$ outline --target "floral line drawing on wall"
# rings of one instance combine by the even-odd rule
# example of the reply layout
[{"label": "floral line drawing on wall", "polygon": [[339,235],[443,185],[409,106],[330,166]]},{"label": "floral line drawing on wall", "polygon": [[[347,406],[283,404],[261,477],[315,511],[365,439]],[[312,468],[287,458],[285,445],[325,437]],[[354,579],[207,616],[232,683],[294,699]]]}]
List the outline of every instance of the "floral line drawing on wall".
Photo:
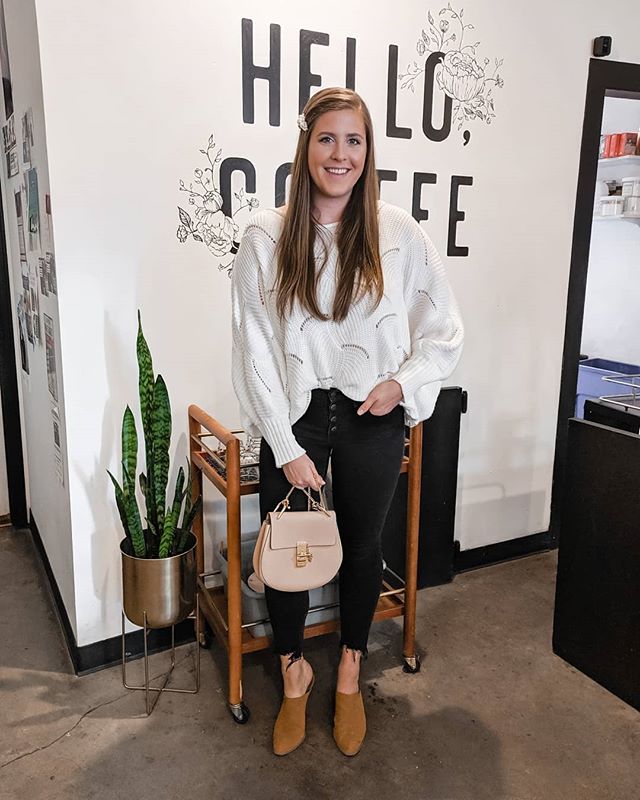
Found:
[{"label": "floral line drawing on wall", "polygon": [[237,214],[247,208],[253,209],[258,207],[260,201],[254,196],[247,196],[243,187],[233,194],[239,204],[230,216],[222,212],[223,200],[217,184],[214,170],[216,165],[222,160],[222,147],[217,150],[213,132],[209,138],[206,149],[200,149],[200,153],[205,156],[209,165],[203,169],[198,168],[194,169],[194,180],[187,186],[182,179],[179,183],[179,190],[188,194],[188,204],[194,206],[193,215],[178,205],[179,224],[176,235],[180,242],[185,243],[191,236],[194,241],[202,243],[216,259],[220,271],[226,270],[229,278],[239,245],[239,227],[235,220]]},{"label": "floral line drawing on wall", "polygon": [[[465,122],[477,120],[490,124],[495,115],[493,92],[495,88],[502,88],[504,83],[499,71],[504,59],[495,59],[492,74],[487,73],[490,68],[490,59],[485,57],[481,65],[475,52],[481,43],[464,44],[465,32],[474,30],[476,26],[463,22],[464,8],[457,13],[448,2],[447,7],[440,10],[437,22],[429,10],[427,14],[428,31],[422,30],[416,45],[418,55],[427,57],[433,53],[443,53],[442,64],[437,68],[436,77],[439,88],[452,99],[452,127],[456,124],[459,131]],[[407,72],[398,74],[402,89],[409,88],[414,92],[416,79],[426,70],[414,60],[407,68]]]}]

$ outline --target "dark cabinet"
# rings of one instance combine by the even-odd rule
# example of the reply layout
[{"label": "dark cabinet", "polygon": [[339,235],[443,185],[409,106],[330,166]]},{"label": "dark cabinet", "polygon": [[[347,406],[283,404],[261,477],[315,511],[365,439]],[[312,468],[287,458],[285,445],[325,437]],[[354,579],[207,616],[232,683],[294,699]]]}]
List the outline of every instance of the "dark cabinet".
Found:
[{"label": "dark cabinet", "polygon": [[553,649],[555,653],[629,704],[640,710],[640,435],[584,420],[570,419],[569,424],[564,498],[561,512],[553,635]]}]

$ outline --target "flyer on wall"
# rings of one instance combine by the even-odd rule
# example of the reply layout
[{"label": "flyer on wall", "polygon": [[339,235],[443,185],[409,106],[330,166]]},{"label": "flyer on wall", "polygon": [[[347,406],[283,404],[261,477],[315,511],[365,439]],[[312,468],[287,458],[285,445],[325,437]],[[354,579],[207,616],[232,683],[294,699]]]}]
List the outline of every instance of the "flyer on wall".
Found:
[{"label": "flyer on wall", "polygon": [[21,119],[22,127],[22,161],[25,166],[30,167],[31,165],[31,149],[34,143],[33,138],[33,129],[32,110],[30,107]]},{"label": "flyer on wall", "polygon": [[49,392],[56,401],[58,400],[57,383],[56,364],[55,345],[53,319],[44,313],[44,325],[46,353],[46,366]]},{"label": "flyer on wall", "polygon": [[5,155],[7,174],[9,178],[13,177],[19,173],[19,162],[16,141],[14,122],[13,115],[2,128],[3,138],[3,143]]},{"label": "flyer on wall", "polygon": [[43,296],[48,297],[49,293],[48,286],[47,267],[46,262],[44,257],[38,257],[38,267],[40,282],[40,291]]},{"label": "flyer on wall", "polygon": [[40,297],[39,283],[38,279],[37,268],[32,262],[28,266],[29,286],[33,331],[34,340],[39,344],[43,344],[43,333],[41,328],[40,307],[39,301]]},{"label": "flyer on wall", "polygon": [[6,154],[7,172],[9,178],[13,177],[19,173],[19,163],[18,156],[17,147]]},{"label": "flyer on wall", "polygon": [[16,146],[16,139],[14,119],[13,115],[8,118],[6,124],[2,128],[4,153],[7,153]]},{"label": "flyer on wall", "polygon": [[33,328],[33,333],[35,341],[42,345],[42,338],[39,303],[39,291],[37,281],[37,277],[32,269],[30,269],[30,284],[31,304]]},{"label": "flyer on wall", "polygon": [[49,293],[57,294],[57,282],[55,264],[55,258],[53,252],[45,252],[45,268],[47,279],[47,287]]},{"label": "flyer on wall", "polygon": [[29,249],[32,251],[40,248],[39,217],[39,205],[38,188],[37,169],[33,167],[27,171],[28,199],[28,219],[29,241]]},{"label": "flyer on wall", "polygon": [[24,373],[28,376],[29,374],[29,363],[27,343],[26,324],[24,310],[23,296],[21,295],[16,308],[17,314],[19,337],[21,360],[21,366]]},{"label": "flyer on wall", "polygon": [[23,291],[21,297],[21,301],[23,309],[23,313],[25,321],[25,325],[28,341],[33,345],[34,341],[31,306],[31,299],[29,283],[29,274],[22,272],[22,281]]},{"label": "flyer on wall", "polygon": [[43,249],[48,250],[53,250],[52,230],[51,203],[50,193],[45,194],[45,219],[46,219]]},{"label": "flyer on wall", "polygon": [[53,431],[54,451],[54,457],[56,474],[61,485],[64,486],[64,473],[61,447],[60,424],[60,417],[58,407],[54,406],[51,410]]},{"label": "flyer on wall", "polygon": [[18,235],[20,258],[21,262],[27,262],[27,256],[24,229],[24,218],[22,212],[22,189],[20,188],[14,192],[14,197],[18,230]]}]

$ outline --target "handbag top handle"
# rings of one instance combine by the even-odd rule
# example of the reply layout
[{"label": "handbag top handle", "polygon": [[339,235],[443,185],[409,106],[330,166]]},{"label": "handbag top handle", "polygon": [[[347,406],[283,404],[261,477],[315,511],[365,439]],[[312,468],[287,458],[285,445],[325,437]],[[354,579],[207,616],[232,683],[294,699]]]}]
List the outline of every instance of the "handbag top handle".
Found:
[{"label": "handbag top handle", "polygon": [[277,512],[282,505],[285,511],[289,506],[289,498],[293,491],[297,488],[306,493],[308,500],[308,510],[317,510],[323,512],[328,515],[328,512],[326,498],[322,485],[319,490],[320,502],[316,501],[312,496],[308,487],[297,487],[292,485],[291,488],[284,499],[277,504],[273,511]]}]

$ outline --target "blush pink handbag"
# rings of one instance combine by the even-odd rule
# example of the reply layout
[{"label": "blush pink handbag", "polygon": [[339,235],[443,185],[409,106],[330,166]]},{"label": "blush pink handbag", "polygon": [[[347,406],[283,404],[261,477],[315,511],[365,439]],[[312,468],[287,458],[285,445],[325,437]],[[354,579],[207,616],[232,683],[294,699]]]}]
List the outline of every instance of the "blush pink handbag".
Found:
[{"label": "blush pink handbag", "polygon": [[308,511],[289,511],[289,497],[296,487],[292,486],[285,498],[266,517],[261,526],[253,555],[254,572],[269,587],[283,591],[301,591],[322,586],[330,582],[338,572],[342,561],[342,548],[334,510],[327,510],[323,489],[320,489],[320,503],[311,496],[309,489],[304,489],[308,499]]}]

